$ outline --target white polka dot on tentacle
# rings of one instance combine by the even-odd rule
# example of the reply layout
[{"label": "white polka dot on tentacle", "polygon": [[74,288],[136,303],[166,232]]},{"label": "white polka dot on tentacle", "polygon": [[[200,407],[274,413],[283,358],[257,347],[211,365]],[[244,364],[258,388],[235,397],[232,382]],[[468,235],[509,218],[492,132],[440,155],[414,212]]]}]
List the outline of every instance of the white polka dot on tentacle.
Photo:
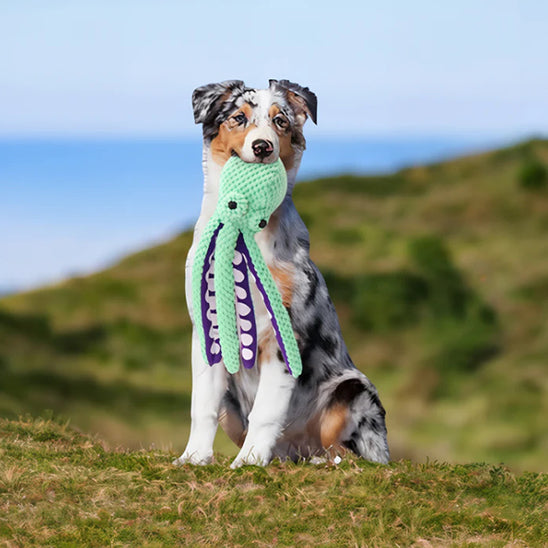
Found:
[{"label": "white polka dot on tentacle", "polygon": [[246,346],[250,346],[253,342],[253,338],[250,334],[246,333],[242,333],[240,339],[243,345]]},{"label": "white polka dot on tentacle", "polygon": [[235,266],[239,265],[242,261],[243,258],[241,253],[239,251],[235,250],[235,253],[233,263]]},{"label": "white polka dot on tentacle", "polygon": [[218,354],[220,351],[220,346],[217,342],[213,342],[210,347],[212,355],[213,354]]},{"label": "white polka dot on tentacle", "polygon": [[240,317],[239,320],[239,324],[241,327],[242,331],[250,331],[252,327],[252,322],[250,321]]},{"label": "white polka dot on tentacle", "polygon": [[236,286],[235,289],[236,295],[238,298],[243,300],[244,299],[247,297],[247,293],[245,289],[244,288],[240,286]]},{"label": "white polka dot on tentacle", "polygon": [[251,311],[250,307],[243,303],[237,301],[236,305],[237,311],[239,316],[246,316]]},{"label": "white polka dot on tentacle", "polygon": [[242,356],[245,360],[249,360],[253,358],[253,353],[250,349],[246,348],[243,348],[241,352]]},{"label": "white polka dot on tentacle", "polygon": [[236,283],[241,283],[244,279],[244,275],[240,270],[236,269],[234,269],[234,278]]}]

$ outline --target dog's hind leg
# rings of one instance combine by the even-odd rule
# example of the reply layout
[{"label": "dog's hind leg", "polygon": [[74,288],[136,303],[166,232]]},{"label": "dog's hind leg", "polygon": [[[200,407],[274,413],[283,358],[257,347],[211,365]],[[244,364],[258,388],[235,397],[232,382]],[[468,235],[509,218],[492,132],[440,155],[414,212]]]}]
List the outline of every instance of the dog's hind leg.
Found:
[{"label": "dog's hind leg", "polygon": [[211,367],[203,359],[197,333],[194,329],[192,340],[192,383],[193,381],[191,408],[191,432],[186,448],[182,455],[173,462],[177,465],[188,463],[202,465],[211,462],[213,454],[213,443],[217,429],[220,405],[227,388],[227,374],[225,368],[221,363]]},{"label": "dog's hind leg", "polygon": [[273,449],[281,433],[288,409],[291,397],[296,381],[287,371],[285,364],[274,357],[273,359],[265,360],[261,366],[259,385],[253,406],[248,418],[249,422],[247,434],[241,450],[231,465],[232,469],[246,464],[265,465],[270,462]]},{"label": "dog's hind leg", "polygon": [[331,455],[347,449],[368,460],[376,462],[385,463],[389,461],[389,455],[385,422],[385,411],[378,397],[376,389],[367,378],[356,369],[343,375],[344,379],[339,379],[336,386],[330,390],[328,402],[323,411],[320,421],[320,432],[322,445]]},{"label": "dog's hind leg", "polygon": [[244,422],[246,422],[242,416],[242,413],[239,401],[229,389],[225,394],[222,401],[219,416],[219,423],[224,431],[233,442],[240,448],[241,448],[245,440],[247,432]]}]

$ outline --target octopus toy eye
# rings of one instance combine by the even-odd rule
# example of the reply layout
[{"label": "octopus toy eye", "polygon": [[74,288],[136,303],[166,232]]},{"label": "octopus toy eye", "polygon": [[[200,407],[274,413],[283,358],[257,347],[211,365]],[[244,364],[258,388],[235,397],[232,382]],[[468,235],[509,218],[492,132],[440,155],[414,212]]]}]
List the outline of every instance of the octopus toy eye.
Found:
[{"label": "octopus toy eye", "polygon": [[228,204],[229,209],[233,210],[237,208],[237,203],[234,201],[229,201]]},{"label": "octopus toy eye", "polygon": [[262,219],[259,223],[259,228],[261,228],[261,229],[266,227],[267,223],[268,222],[264,219]]}]

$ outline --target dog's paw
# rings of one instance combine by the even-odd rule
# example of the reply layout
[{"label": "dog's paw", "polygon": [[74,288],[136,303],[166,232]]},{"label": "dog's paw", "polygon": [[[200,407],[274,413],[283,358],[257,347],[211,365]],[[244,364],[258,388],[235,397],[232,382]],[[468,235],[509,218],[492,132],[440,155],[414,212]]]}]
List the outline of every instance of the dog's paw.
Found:
[{"label": "dog's paw", "polygon": [[211,463],[213,458],[213,452],[202,453],[198,451],[185,451],[182,455],[173,461],[172,464],[176,466],[181,466],[185,464],[200,465],[206,465]]},{"label": "dog's paw", "polygon": [[245,465],[249,465],[266,466],[270,461],[270,452],[264,452],[257,450],[253,449],[245,451],[243,447],[238,455],[231,464],[231,468],[235,469]]}]

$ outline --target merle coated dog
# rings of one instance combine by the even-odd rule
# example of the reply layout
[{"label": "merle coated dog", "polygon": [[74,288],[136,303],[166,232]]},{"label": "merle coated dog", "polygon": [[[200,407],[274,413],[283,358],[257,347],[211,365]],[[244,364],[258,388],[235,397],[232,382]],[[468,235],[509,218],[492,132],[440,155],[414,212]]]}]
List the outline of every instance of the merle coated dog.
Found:
[{"label": "merle coated dog", "polygon": [[231,155],[237,155],[246,162],[269,163],[281,158],[288,175],[288,190],[284,201],[271,217],[267,227],[255,236],[289,313],[302,357],[303,372],[296,380],[288,373],[262,300],[256,290],[253,295],[258,329],[258,357],[256,366],[230,375],[221,364],[211,367],[203,360],[197,335],[194,330],[192,341],[192,376],[191,432],[186,449],[176,463],[204,464],[211,462],[213,442],[218,423],[241,449],[232,464],[234,468],[246,464],[266,465],[272,458],[296,459],[323,455],[332,459],[348,450],[371,461],[388,462],[389,454],[386,436],[385,413],[373,384],[352,362],[342,337],[338,319],[322,275],[309,257],[309,234],[292,201],[292,191],[305,145],[303,127],[308,117],[316,124],[317,98],[309,89],[285,80],[270,80],[268,89],[247,88],[242,81],[232,80],[200,87],[194,91],[192,98],[195,122],[203,125],[204,196],[186,266],[186,291],[189,310],[191,306],[191,272],[195,247],[208,220],[216,208],[221,169]]}]

